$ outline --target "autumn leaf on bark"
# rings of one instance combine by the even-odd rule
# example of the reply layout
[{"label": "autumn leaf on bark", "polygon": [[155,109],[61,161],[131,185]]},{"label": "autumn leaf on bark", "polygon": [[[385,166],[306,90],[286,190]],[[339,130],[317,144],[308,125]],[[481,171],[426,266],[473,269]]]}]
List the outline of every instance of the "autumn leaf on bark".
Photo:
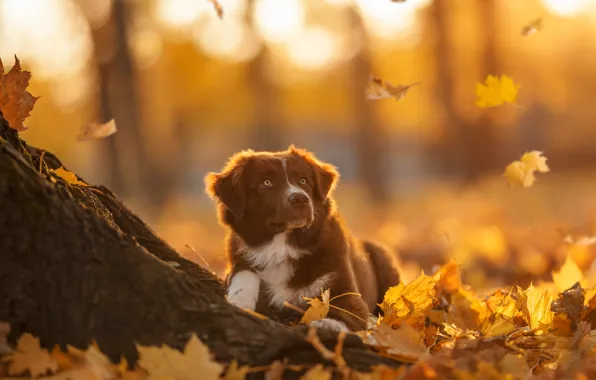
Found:
[{"label": "autumn leaf on bark", "polygon": [[15,55],[15,64],[8,73],[4,74],[4,66],[0,58],[0,110],[5,118],[8,122],[10,127],[19,131],[24,131],[28,129],[23,123],[30,113],[39,97],[33,97],[27,90],[31,76],[30,72],[22,70],[18,59]]}]

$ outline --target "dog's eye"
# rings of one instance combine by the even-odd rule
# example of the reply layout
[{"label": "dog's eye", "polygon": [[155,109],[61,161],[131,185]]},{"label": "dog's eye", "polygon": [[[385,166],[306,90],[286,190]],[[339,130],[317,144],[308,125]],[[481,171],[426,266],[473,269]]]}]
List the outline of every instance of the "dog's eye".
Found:
[{"label": "dog's eye", "polygon": [[262,185],[266,187],[271,187],[272,185],[272,181],[268,179],[266,179],[262,181]]},{"label": "dog's eye", "polygon": [[299,182],[301,183],[299,184],[305,185],[307,182],[308,181],[304,178],[300,178]]}]

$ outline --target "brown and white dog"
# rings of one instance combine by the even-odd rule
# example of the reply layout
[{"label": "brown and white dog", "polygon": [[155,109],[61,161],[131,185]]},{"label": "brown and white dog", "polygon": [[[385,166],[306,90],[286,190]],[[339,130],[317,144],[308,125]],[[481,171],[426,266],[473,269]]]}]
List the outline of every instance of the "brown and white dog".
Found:
[{"label": "brown and white dog", "polygon": [[229,265],[226,281],[228,288],[227,300],[232,304],[268,315],[273,311],[282,309],[285,301],[305,308],[303,297],[319,297],[322,290],[330,288],[331,297],[352,292],[360,293],[361,297],[354,295],[346,295],[333,300],[332,304],[350,313],[331,308],[327,318],[314,322],[313,325],[335,330],[354,331],[365,329],[369,313],[374,310],[388,288],[400,283],[396,261],[386,250],[375,244],[354,239],[342,224],[331,195],[339,177],[335,167],[318,161],[311,153],[290,146],[285,152],[265,152],[243,151],[232,156],[221,173],[209,173],[205,179],[208,194],[218,202],[220,222],[228,227],[227,250]]}]

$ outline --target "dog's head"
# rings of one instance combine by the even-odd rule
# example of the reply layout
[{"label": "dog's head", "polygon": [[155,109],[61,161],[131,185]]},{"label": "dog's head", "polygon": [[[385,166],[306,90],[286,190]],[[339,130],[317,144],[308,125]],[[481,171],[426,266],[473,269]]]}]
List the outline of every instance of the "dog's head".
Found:
[{"label": "dog's head", "polygon": [[316,159],[312,153],[290,146],[286,151],[270,153],[266,152],[243,151],[232,156],[221,173],[209,173],[205,179],[208,194],[217,201],[233,218],[236,223],[241,223],[271,234],[299,228],[308,228],[317,216],[323,211],[330,195],[337,182],[339,175],[335,168]]}]

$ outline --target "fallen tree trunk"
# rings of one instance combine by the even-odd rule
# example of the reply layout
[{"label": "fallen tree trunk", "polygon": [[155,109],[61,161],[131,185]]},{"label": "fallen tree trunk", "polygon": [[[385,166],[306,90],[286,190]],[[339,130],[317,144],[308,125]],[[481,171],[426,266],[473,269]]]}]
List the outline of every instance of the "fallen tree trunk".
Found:
[{"label": "fallen tree trunk", "polygon": [[[228,363],[235,358],[242,365],[261,366],[286,358],[293,364],[329,363],[305,339],[306,328],[302,326],[289,328],[271,320],[258,318],[226,303],[221,279],[202,267],[181,257],[166,243],[154,234],[149,227],[128,209],[105,187],[71,185],[50,172],[63,165],[54,155],[29,146],[10,128],[0,113],[0,320],[10,323],[12,330],[9,338],[12,342],[25,331],[39,337],[43,347],[50,348],[57,344],[86,348],[94,339],[105,354],[117,362],[122,355],[132,364],[139,357],[134,344],[150,345],[166,344],[181,350],[193,332],[209,347],[219,362]],[[397,367],[400,363],[377,355],[365,346],[356,335],[350,334],[344,343],[343,355],[349,367],[367,372],[372,366],[382,364]],[[332,348],[337,343],[337,333],[321,330],[318,335],[327,347]],[[263,373],[253,373],[252,377],[262,377]]]}]

